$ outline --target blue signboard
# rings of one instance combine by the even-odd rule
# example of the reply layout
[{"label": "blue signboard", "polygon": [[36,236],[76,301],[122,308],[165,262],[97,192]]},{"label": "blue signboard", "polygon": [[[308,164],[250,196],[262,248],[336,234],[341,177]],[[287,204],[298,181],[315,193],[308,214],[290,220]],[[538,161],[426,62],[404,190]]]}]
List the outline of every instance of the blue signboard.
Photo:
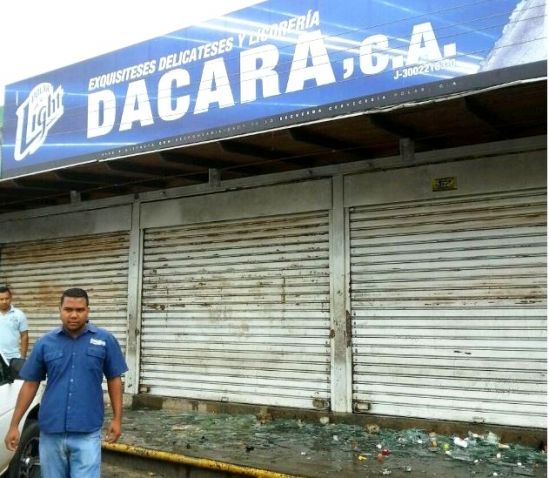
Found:
[{"label": "blue signboard", "polygon": [[6,178],[93,160],[103,160],[213,140],[417,101],[546,75],[545,0],[416,0],[412,2],[395,0],[267,0],[237,12],[145,42],[10,85],[6,89],[0,178]]}]

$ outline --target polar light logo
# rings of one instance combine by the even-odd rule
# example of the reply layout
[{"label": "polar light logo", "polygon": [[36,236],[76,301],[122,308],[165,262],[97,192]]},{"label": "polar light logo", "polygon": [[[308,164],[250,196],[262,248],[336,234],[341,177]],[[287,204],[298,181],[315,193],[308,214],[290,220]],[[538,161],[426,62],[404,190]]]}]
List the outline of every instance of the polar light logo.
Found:
[{"label": "polar light logo", "polygon": [[61,86],[54,90],[53,84],[47,83],[42,83],[33,88],[28,97],[17,109],[17,127],[14,154],[14,160],[20,161],[37,150],[44,143],[48,132],[61,117],[64,111],[62,100],[63,94],[63,90]]}]

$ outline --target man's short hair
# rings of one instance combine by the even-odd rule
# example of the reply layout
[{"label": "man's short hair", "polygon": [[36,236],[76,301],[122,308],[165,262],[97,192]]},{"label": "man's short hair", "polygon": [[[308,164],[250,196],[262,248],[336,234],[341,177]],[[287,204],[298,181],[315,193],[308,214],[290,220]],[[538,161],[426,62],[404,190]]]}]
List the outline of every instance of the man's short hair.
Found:
[{"label": "man's short hair", "polygon": [[0,288],[0,293],[5,293],[7,292],[11,297],[11,291],[8,286],[4,285],[1,285]]},{"label": "man's short hair", "polygon": [[61,297],[61,301],[60,302],[62,305],[65,297],[76,298],[84,298],[86,302],[86,306],[89,306],[89,300],[87,292],[83,289],[79,288],[69,288],[64,291]]}]

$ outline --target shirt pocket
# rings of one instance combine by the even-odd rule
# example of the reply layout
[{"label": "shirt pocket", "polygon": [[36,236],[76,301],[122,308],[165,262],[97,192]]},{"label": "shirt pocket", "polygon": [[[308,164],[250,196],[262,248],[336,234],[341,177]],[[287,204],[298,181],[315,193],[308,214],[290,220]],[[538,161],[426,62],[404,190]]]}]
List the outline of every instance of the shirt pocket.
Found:
[{"label": "shirt pocket", "polygon": [[103,367],[103,363],[106,355],[106,351],[104,347],[94,346],[96,347],[88,347],[86,355],[87,355],[87,360],[89,368],[96,370],[101,371]]},{"label": "shirt pocket", "polygon": [[63,358],[63,352],[61,351],[51,351],[53,352],[48,352],[44,354],[44,361],[49,364],[54,362],[59,359]]},{"label": "shirt pocket", "polygon": [[58,351],[44,352],[44,361],[46,368],[48,376],[57,374],[63,370],[64,359],[64,355],[63,351]]}]

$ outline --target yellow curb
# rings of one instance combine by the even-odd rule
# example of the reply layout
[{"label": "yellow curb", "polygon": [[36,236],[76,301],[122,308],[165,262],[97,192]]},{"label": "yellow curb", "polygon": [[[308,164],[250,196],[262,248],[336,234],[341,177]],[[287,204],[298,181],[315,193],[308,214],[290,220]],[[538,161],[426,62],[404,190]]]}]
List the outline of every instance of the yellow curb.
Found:
[{"label": "yellow curb", "polygon": [[102,442],[103,449],[120,453],[174,463],[188,465],[201,468],[227,472],[251,477],[262,478],[307,478],[302,476],[279,473],[262,469],[232,464],[204,458],[199,458],[173,453],[124,444]]}]

